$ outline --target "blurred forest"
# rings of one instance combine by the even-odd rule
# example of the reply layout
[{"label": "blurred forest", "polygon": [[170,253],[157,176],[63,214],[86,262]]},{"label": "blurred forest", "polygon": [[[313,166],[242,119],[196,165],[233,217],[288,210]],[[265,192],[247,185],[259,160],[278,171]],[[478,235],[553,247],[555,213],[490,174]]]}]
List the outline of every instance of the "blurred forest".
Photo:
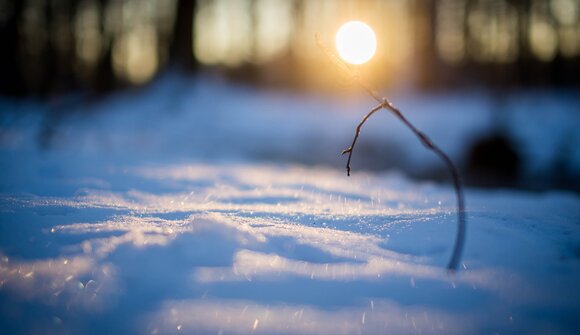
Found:
[{"label": "blurred forest", "polygon": [[336,74],[315,46],[313,35],[318,31],[331,44],[337,27],[346,20],[359,19],[368,22],[376,30],[379,46],[376,57],[362,69],[374,83],[383,87],[396,83],[424,89],[444,89],[469,86],[484,86],[493,90],[535,86],[579,86],[580,77],[580,0],[350,0],[339,1],[273,0],[80,0],[0,0],[0,39],[3,45],[0,55],[0,94],[14,96],[48,96],[81,90],[99,94],[123,87],[147,83],[167,67],[176,67],[185,72],[214,71],[233,79],[266,86],[318,89],[328,86]]}]

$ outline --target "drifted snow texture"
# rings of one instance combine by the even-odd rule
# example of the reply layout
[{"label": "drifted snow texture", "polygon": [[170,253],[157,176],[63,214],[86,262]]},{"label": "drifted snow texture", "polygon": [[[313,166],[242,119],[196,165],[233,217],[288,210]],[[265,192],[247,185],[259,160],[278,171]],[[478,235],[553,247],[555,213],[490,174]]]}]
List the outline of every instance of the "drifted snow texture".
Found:
[{"label": "drifted snow texture", "polygon": [[[461,270],[452,276],[445,271],[456,233],[455,195],[449,186],[411,181],[397,173],[363,173],[362,168],[398,167],[403,171],[441,169],[441,162],[419,144],[415,136],[384,112],[365,125],[353,163],[353,177],[346,178],[338,153],[351,142],[355,125],[372,105],[367,99],[353,100],[265,92],[202,80],[192,82],[169,74],[139,93],[122,93],[91,105],[82,100],[60,102],[71,109],[61,115],[48,104],[0,100],[0,334],[250,334],[576,334],[580,326],[580,199],[577,194],[466,190],[468,235]],[[580,167],[578,95],[541,92],[507,96],[504,126],[521,147],[524,175],[544,177],[556,165],[577,176]],[[404,95],[392,100],[459,165],[475,137],[494,131],[495,108],[484,92],[463,92],[442,96]],[[53,149],[37,150],[39,139]]]},{"label": "drifted snow texture", "polygon": [[[573,334],[579,327],[580,240],[579,236],[580,200],[572,194],[530,194],[501,191],[467,191],[468,233],[461,271],[451,276],[443,269],[450,255],[456,227],[453,189],[429,183],[414,183],[395,173],[377,174],[358,173],[348,179],[342,171],[296,166],[275,166],[260,164],[205,164],[143,165],[120,168],[96,161],[85,162],[91,178],[66,173],[65,157],[31,164],[39,169],[21,173],[27,177],[20,192],[0,196],[0,328],[3,333],[97,333],[320,334],[369,334],[392,333],[432,334],[502,333]],[[15,182],[21,177],[13,170]]]}]

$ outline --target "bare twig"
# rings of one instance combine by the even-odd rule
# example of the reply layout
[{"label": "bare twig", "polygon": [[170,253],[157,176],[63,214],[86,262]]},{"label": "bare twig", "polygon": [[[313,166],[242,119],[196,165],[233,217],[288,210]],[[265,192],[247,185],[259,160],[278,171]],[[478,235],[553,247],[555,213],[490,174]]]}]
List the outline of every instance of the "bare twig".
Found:
[{"label": "bare twig", "polygon": [[351,168],[350,164],[352,156],[353,151],[358,138],[360,134],[360,131],[364,123],[376,112],[383,108],[383,107],[382,103],[372,109],[361,121],[358,125],[356,129],[355,136],[354,135],[353,141],[350,147],[344,150],[343,150],[341,154],[343,155],[347,153],[349,154],[346,167],[348,177],[350,174]]},{"label": "bare twig", "polygon": [[318,34],[316,34],[316,41],[318,46],[343,73],[355,79],[358,84],[375,100],[380,103],[368,113],[365,116],[357,126],[354,138],[350,147],[342,151],[343,155],[347,153],[349,154],[346,166],[347,174],[350,177],[351,166],[350,166],[352,155],[362,127],[373,114],[382,109],[388,110],[391,112],[413,132],[424,146],[435,153],[445,164],[451,175],[454,185],[457,201],[457,215],[458,225],[454,248],[447,267],[448,271],[455,271],[457,268],[461,259],[465,239],[466,229],[465,205],[462,185],[458,171],[449,157],[437,146],[433,143],[431,139],[409,122],[400,111],[386,97],[381,97],[379,93],[366,83],[362,79],[357,71],[344,62],[329,48],[322,42]]}]

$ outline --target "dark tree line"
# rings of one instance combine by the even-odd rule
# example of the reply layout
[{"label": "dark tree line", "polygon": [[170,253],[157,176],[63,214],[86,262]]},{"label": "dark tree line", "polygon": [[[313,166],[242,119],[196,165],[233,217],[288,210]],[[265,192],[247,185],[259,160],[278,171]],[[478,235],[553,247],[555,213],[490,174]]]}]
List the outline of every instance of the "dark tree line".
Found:
[{"label": "dark tree line", "polygon": [[[440,27],[437,21],[437,9],[442,3],[434,0],[417,1],[416,14],[420,21],[425,20],[418,28],[419,48],[418,52],[420,61],[419,85],[428,88],[442,88],[469,85],[475,83],[484,85],[489,88],[503,90],[509,88],[547,86],[566,87],[579,87],[580,80],[580,47],[576,46],[576,52],[572,55],[563,55],[560,47],[568,42],[561,39],[560,29],[564,27],[575,31],[576,37],[580,34],[580,17],[576,16],[575,22],[562,23],[556,18],[550,1],[514,0],[456,0],[455,4],[461,4],[462,11],[460,23],[465,45],[465,58],[456,64],[450,64],[442,59],[436,48],[436,35],[441,33]],[[487,18],[492,20],[505,13],[506,7],[512,12],[509,21],[515,25],[516,55],[511,61],[502,61],[492,60],[484,61],[477,59],[483,48],[474,37],[477,33],[469,22],[471,16],[475,11],[483,9]],[[540,15],[556,33],[549,41],[558,45],[551,59],[541,59],[533,49],[530,32],[534,23],[532,17]],[[496,33],[496,38],[502,38],[501,34]],[[579,43],[577,38],[572,44]],[[577,0],[575,6],[580,7]]]},{"label": "dark tree line", "polygon": [[[113,15],[115,6],[133,5],[129,11],[138,20],[152,13],[139,11],[141,7],[151,5],[170,13],[171,18],[153,19],[146,23],[157,32],[155,40],[155,67],[148,70],[155,74],[167,66],[180,67],[187,72],[197,71],[198,65],[193,51],[195,10],[214,3],[210,0],[173,0],[161,1],[139,0],[31,0],[17,1],[0,0],[0,40],[2,44],[0,55],[0,95],[23,96],[48,96],[73,91],[100,93],[135,84],[120,67],[127,66],[119,59],[124,49],[134,49],[151,41],[141,35],[136,38],[125,38],[123,28],[111,28],[126,23],[120,14]],[[413,9],[413,15],[409,19],[415,26],[414,44],[415,48],[414,66],[418,86],[431,89],[483,84],[494,89],[504,90],[511,87],[534,86],[580,86],[580,45],[574,54],[563,55],[559,50],[548,60],[538,58],[531,46],[529,34],[533,15],[541,15],[558,34],[561,28],[580,30],[578,14],[574,22],[560,23],[550,6],[553,1],[513,0],[423,0],[408,3]],[[237,2],[220,2],[239,11],[243,6],[250,17],[252,36],[247,41],[253,50],[238,65],[217,64],[224,73],[234,79],[269,85],[307,87],[303,74],[311,69],[299,57],[301,44],[295,39],[313,36],[314,32],[304,33],[307,6],[305,0],[292,0],[292,32],[287,50],[265,64],[254,60],[259,37],[256,33],[257,11],[263,2],[246,0],[241,8]],[[516,42],[517,57],[509,61],[482,61],[476,58],[489,47],[481,44],[470,17],[475,11],[483,11],[487,21],[506,17],[506,9],[517,30]],[[450,5],[461,12],[456,18],[456,28],[462,34],[465,52],[464,58],[459,62],[451,64],[441,57],[436,41],[442,34],[441,20],[438,16],[442,8]],[[381,8],[381,0],[365,1],[346,0],[333,3],[336,7],[357,5],[361,13]],[[98,38],[93,42],[85,42],[79,37],[90,24]],[[96,51],[84,50],[89,47],[94,44]],[[504,38],[497,31],[494,38]],[[276,77],[276,84],[266,80]],[[120,41],[128,44],[119,48]],[[553,39],[561,39],[557,33]]]},{"label": "dark tree line", "polygon": [[[0,19],[0,40],[2,44],[0,55],[0,94],[14,96],[37,96],[44,97],[56,94],[78,90],[97,94],[107,92],[129,84],[126,80],[115,73],[113,47],[115,39],[119,37],[110,33],[108,8],[113,4],[122,2],[110,0],[77,1],[73,0],[31,0],[27,1],[9,1],[2,4]],[[178,0],[174,2],[158,2],[176,6],[168,10],[174,12],[172,29],[169,33],[159,32],[158,37],[157,53],[166,57],[160,59],[159,68],[176,65],[187,71],[195,71],[196,62],[192,54],[194,11],[196,7],[196,0]],[[97,26],[99,47],[93,63],[87,63],[80,59],[77,51],[79,39],[75,37],[83,21],[80,16],[81,6],[90,4],[93,16],[98,18]]]}]

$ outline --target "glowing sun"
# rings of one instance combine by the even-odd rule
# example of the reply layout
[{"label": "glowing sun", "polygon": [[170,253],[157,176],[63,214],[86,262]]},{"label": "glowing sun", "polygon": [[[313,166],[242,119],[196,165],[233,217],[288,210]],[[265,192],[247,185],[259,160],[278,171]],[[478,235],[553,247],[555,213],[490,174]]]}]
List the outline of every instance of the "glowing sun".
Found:
[{"label": "glowing sun", "polygon": [[371,28],[366,24],[360,21],[351,21],[342,25],[337,32],[335,40],[336,44],[336,48],[341,58],[346,62],[357,65],[362,64],[370,60],[375,53],[377,44],[375,34]]}]

